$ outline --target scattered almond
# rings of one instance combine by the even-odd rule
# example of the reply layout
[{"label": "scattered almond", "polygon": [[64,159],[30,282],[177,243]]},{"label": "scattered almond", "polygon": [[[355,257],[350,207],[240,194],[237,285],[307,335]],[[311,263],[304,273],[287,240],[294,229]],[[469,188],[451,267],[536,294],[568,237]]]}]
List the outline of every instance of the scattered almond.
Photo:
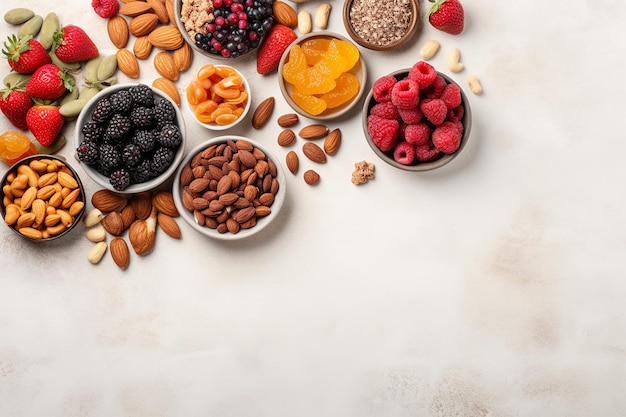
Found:
[{"label": "scattered almond", "polygon": [[129,200],[129,204],[132,208],[134,212],[134,216],[139,219],[145,220],[149,217],[151,212],[152,206],[151,196],[149,192],[141,192],[133,195]]},{"label": "scattered almond", "polygon": [[139,219],[132,223],[129,229],[128,237],[132,247],[136,254],[140,255],[144,255],[150,252],[154,247],[157,218],[156,209],[153,209],[151,214],[147,219],[143,220]]},{"label": "scattered almond", "polygon": [[135,17],[140,15],[146,13],[151,10],[151,6],[147,3],[142,1],[133,1],[120,7],[118,13],[121,15],[131,17]]},{"label": "scattered almond", "polygon": [[170,216],[166,214],[162,213],[157,213],[157,224],[166,234],[175,239],[181,239],[181,232],[179,227],[176,221]]},{"label": "scattered almond", "polygon": [[280,132],[277,140],[279,145],[282,146],[288,146],[292,144],[296,139],[296,136],[293,130],[289,129],[285,129]]},{"label": "scattered almond", "polygon": [[296,10],[286,3],[282,1],[275,1],[273,5],[273,11],[274,17],[277,22],[291,28],[297,26],[298,22],[298,16]]},{"label": "scattered almond", "polygon": [[[113,211],[121,211],[127,203],[127,199],[123,196],[114,192],[109,190],[103,189],[104,190],[99,190],[94,193],[91,198],[91,202],[93,206],[101,211],[100,215]],[[86,218],[93,214],[91,211]],[[88,226],[87,222],[85,226]]]},{"label": "scattered almond", "polygon": [[137,59],[145,60],[149,57],[152,51],[153,47],[149,41],[147,35],[143,36],[137,37],[133,44],[133,52]]},{"label": "scattered almond", "polygon": [[187,70],[191,66],[193,59],[193,52],[189,44],[185,42],[180,48],[174,50],[173,55],[174,60],[179,71],[183,72]]},{"label": "scattered almond", "polygon": [[324,141],[323,148],[327,155],[335,155],[340,147],[342,135],[340,129],[336,128],[331,131],[327,136]]},{"label": "scattered almond", "polygon": [[93,264],[98,264],[103,257],[108,247],[106,242],[102,241],[95,244],[88,253],[87,256],[88,261]]},{"label": "scattered almond", "polygon": [[152,82],[152,86],[163,92],[169,96],[177,106],[180,106],[181,99],[180,94],[175,84],[170,80],[166,78],[161,77],[156,79]]},{"label": "scattered almond", "polygon": [[129,39],[129,29],[127,21],[122,16],[116,15],[109,19],[107,23],[107,32],[111,41],[115,47],[119,49],[126,47]]},{"label": "scattered almond", "polygon": [[154,47],[165,50],[175,50],[179,48],[183,45],[184,41],[181,33],[176,27],[171,25],[158,27],[150,32],[148,36],[150,41]]},{"label": "scattered almond", "polygon": [[253,113],[251,121],[253,128],[258,129],[262,128],[266,123],[269,119],[273,111],[275,103],[274,97],[268,97],[261,102]]},{"label": "scattered almond", "polygon": [[127,268],[129,264],[130,260],[130,254],[128,246],[125,240],[121,237],[117,237],[112,239],[109,245],[109,250],[112,258],[118,267],[123,270]]},{"label": "scattered almond", "polygon": [[114,236],[120,236],[124,230],[124,224],[120,212],[114,211],[109,213],[101,220],[101,224],[108,233]]},{"label": "scattered almond", "polygon": [[299,116],[295,113],[288,113],[290,114],[285,114],[280,116],[277,121],[278,125],[284,128],[292,127],[293,126],[298,123],[299,119]]},{"label": "scattered almond", "polygon": [[126,48],[118,49],[116,54],[118,66],[118,69],[130,78],[136,79],[139,78],[139,65],[137,59],[134,54],[127,49]]},{"label": "scattered almond", "polygon": [[176,81],[179,76],[179,71],[174,59],[173,55],[166,51],[159,51],[155,56],[153,62],[155,68],[159,74],[163,77],[172,81]]},{"label": "scattered almond", "polygon": [[170,22],[169,16],[165,5],[164,1],[158,0],[146,0],[146,4],[150,6],[155,14],[158,16],[158,19],[161,24],[166,24]]},{"label": "scattered almond", "polygon": [[304,139],[311,140],[319,139],[325,137],[329,131],[328,127],[322,124],[311,124],[302,128],[299,132],[299,136]]},{"label": "scattered almond", "polygon": [[290,151],[286,154],[286,165],[289,170],[292,174],[296,174],[298,170],[299,166],[299,160],[298,156],[294,150]]},{"label": "scattered almond", "polygon": [[152,204],[160,214],[161,213],[165,214],[171,217],[177,217],[180,215],[175,205],[173,197],[171,192],[165,191],[158,191],[153,194],[152,199]]},{"label": "scattered almond", "polygon": [[129,24],[129,30],[131,34],[137,37],[144,36],[152,33],[155,28],[159,22],[158,16],[153,13],[144,13],[132,18]]},{"label": "scattered almond", "polygon": [[302,150],[305,156],[312,161],[316,163],[325,163],[327,160],[326,155],[321,147],[320,147],[315,143],[311,142],[307,142],[303,144]]},{"label": "scattered almond", "polygon": [[320,180],[320,176],[315,170],[309,169],[303,174],[304,181],[309,185],[313,185],[317,184]]}]

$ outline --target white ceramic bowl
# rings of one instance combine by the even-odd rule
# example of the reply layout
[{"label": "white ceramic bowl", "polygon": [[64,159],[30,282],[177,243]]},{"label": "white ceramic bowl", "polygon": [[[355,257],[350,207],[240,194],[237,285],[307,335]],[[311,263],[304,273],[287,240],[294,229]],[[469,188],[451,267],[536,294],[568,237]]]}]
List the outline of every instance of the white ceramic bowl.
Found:
[{"label": "white ceramic bowl", "polygon": [[359,60],[348,72],[356,76],[359,81],[359,89],[356,95],[346,103],[336,107],[328,108],[315,116],[299,106],[292,97],[293,85],[285,81],[282,75],[284,66],[288,62],[291,49],[297,44],[301,45],[308,40],[320,38],[329,40],[338,39],[349,43],[358,49],[351,40],[340,34],[329,31],[316,31],[299,37],[288,47],[281,57],[278,69],[278,80],[280,89],[283,96],[289,105],[298,113],[306,117],[317,120],[331,120],[339,118],[347,114],[357,105],[364,93],[367,80],[367,69],[361,53],[359,52]]},{"label": "white ceramic bowl", "polygon": [[[184,221],[190,225],[194,230],[206,236],[221,240],[237,240],[249,237],[260,232],[278,217],[284,202],[286,193],[286,178],[281,165],[276,157],[264,146],[253,140],[241,136],[231,135],[226,135],[213,138],[197,145],[187,154],[178,168],[174,177],[173,194],[175,204]],[[187,196],[183,195],[190,192],[186,189],[191,185],[182,185],[183,170],[189,171],[189,167],[199,154],[212,147],[218,147],[223,144],[234,143],[244,140],[262,152],[266,158],[274,163],[276,174],[272,176],[278,183],[278,188],[269,207],[271,211],[268,215],[256,217],[256,225],[249,228],[242,227],[234,233],[228,230],[219,230],[199,223],[193,210],[189,205],[189,197],[202,195],[209,196],[206,192],[191,193]],[[256,186],[258,193],[257,200],[262,200],[259,196],[264,193],[263,186],[255,181],[251,185]],[[234,213],[236,209],[232,203],[222,209]],[[267,174],[261,178],[265,178],[270,174]],[[211,198],[216,197],[213,193]],[[244,191],[242,186],[240,191]]]},{"label": "white ceramic bowl", "polygon": [[[156,177],[144,182],[132,184],[123,190],[116,190],[111,184],[108,177],[103,175],[93,166],[83,162],[76,158],[89,177],[99,185],[104,188],[120,193],[128,194],[152,190],[156,188],[162,184],[174,173],[183,157],[186,139],[185,128],[185,122],[179,107],[166,94],[155,88],[149,86],[153,93],[155,100],[166,100],[172,105],[176,113],[176,122],[182,134],[182,142],[175,151],[174,160],[165,172]],[[80,114],[76,123],[75,145],[76,149],[83,140],[84,136],[82,132],[82,128],[84,124],[90,121],[96,105],[100,99],[109,96],[118,91],[131,88],[139,83],[123,83],[108,87],[101,91],[89,101]]]},{"label": "white ceramic bowl", "polygon": [[[201,126],[207,129],[215,131],[223,131],[231,128],[239,124],[247,115],[251,107],[252,99],[250,86],[245,76],[240,71],[233,67],[228,65],[216,64],[215,67],[231,68],[234,71],[242,78],[245,90],[248,96],[246,102],[243,112],[233,123],[223,125],[213,122],[207,123],[200,121],[196,116],[192,105],[188,101],[186,91],[183,95],[183,101],[185,109],[194,121]],[[189,89],[189,86],[185,87]]]}]

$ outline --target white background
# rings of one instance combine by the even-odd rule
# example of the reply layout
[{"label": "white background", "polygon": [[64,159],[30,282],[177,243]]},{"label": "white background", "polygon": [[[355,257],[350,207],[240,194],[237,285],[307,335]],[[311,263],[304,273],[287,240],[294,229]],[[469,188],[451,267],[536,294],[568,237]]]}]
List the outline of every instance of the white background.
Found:
[{"label": "white background", "polygon": [[[623,76],[626,3],[618,0],[555,0],[548,2],[465,0],[466,31],[456,38],[423,25],[412,46],[393,52],[361,51],[370,75],[368,83],[389,72],[408,67],[419,59],[419,48],[429,39],[438,39],[443,47],[431,63],[464,86],[467,75],[478,75],[485,90],[481,97],[468,94],[474,116],[471,137],[461,156],[435,172],[413,173],[395,170],[378,159],[364,140],[359,111],[327,125],[344,131],[341,150],[321,167],[302,159],[299,176],[288,175],[288,196],[279,221],[250,240],[226,243],[202,237],[180,220],[183,236],[179,242],[160,233],[153,253],[144,257],[133,256],[128,270],[118,270],[109,255],[96,267],[85,260],[91,245],[81,224],[72,235],[50,245],[32,245],[0,226],[0,415],[64,417],[155,416],[285,417],[524,416],[622,416],[626,414],[626,320],[624,316],[625,193],[624,189]],[[42,15],[55,10],[63,23],[84,26],[104,55],[116,52],[106,35],[106,23],[94,14],[88,1],[69,0],[63,4],[40,0],[2,1],[0,13],[24,4]],[[253,59],[232,62],[250,79],[254,104],[269,96],[277,97],[274,118],[291,110],[279,92],[276,74],[258,76]],[[278,127],[273,121],[260,131],[245,126],[228,132],[254,138],[270,148],[282,160],[288,149],[277,146]],[[376,179],[358,188],[349,181],[354,163],[363,160],[376,163]],[[203,130],[187,118],[187,149],[217,134]],[[466,70],[452,75],[446,68],[447,50],[459,47]],[[341,16],[342,2],[334,0],[329,29],[346,35]],[[306,185],[300,174],[313,167],[323,178],[315,188]],[[178,82],[180,92],[206,58],[196,56],[192,67]],[[150,60],[141,63],[141,81],[151,82],[156,76]],[[70,143],[60,153],[73,159],[73,123],[64,129]],[[78,164],[74,163],[90,194],[98,189]],[[297,6],[314,14],[319,0]],[[0,34],[8,35],[16,30],[1,21]],[[2,118],[0,130],[11,128]]]}]

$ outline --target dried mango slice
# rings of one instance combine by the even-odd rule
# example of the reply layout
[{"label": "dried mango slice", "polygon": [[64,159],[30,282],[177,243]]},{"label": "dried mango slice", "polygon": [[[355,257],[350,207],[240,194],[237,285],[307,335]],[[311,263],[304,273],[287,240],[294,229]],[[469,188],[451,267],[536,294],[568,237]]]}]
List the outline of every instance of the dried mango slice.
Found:
[{"label": "dried mango slice", "polygon": [[312,115],[318,115],[322,113],[326,110],[327,106],[325,101],[313,95],[304,94],[297,89],[295,87],[292,91],[292,97],[295,103],[302,109]]},{"label": "dried mango slice", "polygon": [[326,53],[331,40],[326,38],[310,38],[301,43],[301,47],[306,59],[307,65],[312,66],[314,65],[322,59]]},{"label": "dried mango slice", "polygon": [[291,84],[295,84],[297,75],[301,72],[307,68],[306,59],[300,45],[295,44],[291,49],[289,53],[288,61],[283,65],[282,74],[285,81]]},{"label": "dried mango slice", "polygon": [[344,69],[344,72],[350,71],[356,64],[359,61],[360,55],[358,48],[349,42],[337,39],[333,39],[330,43],[334,43],[334,47],[336,47],[340,54],[346,61],[346,65]]},{"label": "dried mango slice", "polygon": [[336,87],[327,93],[320,96],[320,98],[326,102],[328,108],[336,108],[348,102],[358,94],[360,85],[359,79],[351,73],[347,72],[341,74],[336,80]]},{"label": "dried mango slice", "polygon": [[307,69],[299,73],[296,78],[295,87],[301,93],[306,95],[323,94],[328,92],[335,88],[336,84],[335,80],[327,73],[327,67],[319,66],[319,63],[312,67]]}]

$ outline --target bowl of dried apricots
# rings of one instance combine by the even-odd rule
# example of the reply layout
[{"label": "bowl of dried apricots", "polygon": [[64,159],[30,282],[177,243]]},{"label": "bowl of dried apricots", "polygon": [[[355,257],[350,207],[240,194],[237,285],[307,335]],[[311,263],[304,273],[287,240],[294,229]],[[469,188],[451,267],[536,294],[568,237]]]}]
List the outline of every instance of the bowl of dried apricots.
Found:
[{"label": "bowl of dried apricots", "polygon": [[329,31],[317,31],[300,37],[289,46],[282,56],[278,69],[280,89],[285,99],[294,110],[304,116],[318,120],[328,120],[338,118],[351,111],[359,101],[364,92],[367,78],[367,69],[357,46],[345,36]]},{"label": "bowl of dried apricots", "polygon": [[246,78],[232,66],[207,63],[199,68],[186,88],[184,102],[188,111],[196,122],[207,129],[219,131],[228,129],[236,125],[245,118],[251,107],[250,87]]}]

